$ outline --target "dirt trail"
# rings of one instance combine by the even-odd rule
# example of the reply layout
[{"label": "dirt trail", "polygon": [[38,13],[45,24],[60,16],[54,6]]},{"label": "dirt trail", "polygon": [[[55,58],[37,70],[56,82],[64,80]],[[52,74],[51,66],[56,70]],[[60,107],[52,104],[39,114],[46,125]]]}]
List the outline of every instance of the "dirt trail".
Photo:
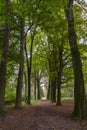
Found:
[{"label": "dirt trail", "polygon": [[70,119],[70,113],[72,113],[73,105],[73,103],[71,102],[64,102],[62,106],[58,107],[54,104],[51,103],[47,101],[41,101],[36,105],[24,107],[21,111],[19,111],[11,109],[10,108],[7,112],[7,115],[5,119],[1,120],[0,121],[0,130],[87,130],[87,122],[85,121],[81,122],[73,120]]}]

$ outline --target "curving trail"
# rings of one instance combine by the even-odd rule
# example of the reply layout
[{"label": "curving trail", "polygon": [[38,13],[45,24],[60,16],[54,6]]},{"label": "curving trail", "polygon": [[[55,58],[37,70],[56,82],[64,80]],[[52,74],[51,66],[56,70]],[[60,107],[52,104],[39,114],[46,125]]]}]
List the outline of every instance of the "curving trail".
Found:
[{"label": "curving trail", "polygon": [[7,115],[5,119],[1,120],[0,121],[0,130],[87,130],[87,121],[83,121],[83,122],[72,120],[70,119],[70,115],[72,112],[73,107],[73,103],[71,102],[64,102],[62,106],[58,107],[54,104],[51,103],[47,101],[41,101],[36,105],[24,107],[21,111],[19,111],[11,109],[7,110]]}]

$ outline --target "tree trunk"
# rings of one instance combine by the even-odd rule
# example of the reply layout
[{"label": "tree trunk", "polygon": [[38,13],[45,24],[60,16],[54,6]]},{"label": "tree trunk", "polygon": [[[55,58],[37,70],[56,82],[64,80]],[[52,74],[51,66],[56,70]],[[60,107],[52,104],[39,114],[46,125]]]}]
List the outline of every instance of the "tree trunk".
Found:
[{"label": "tree trunk", "polygon": [[[3,110],[4,112],[4,100],[5,94],[6,80],[6,68],[8,55],[9,41],[9,31],[10,33],[9,22],[8,24],[9,21],[8,20],[4,22],[7,24],[5,24],[5,28],[3,40],[2,47],[2,51],[0,65],[0,115]],[[6,16],[7,16],[9,12],[10,0],[6,0]]]},{"label": "tree trunk", "polygon": [[36,82],[35,80],[34,85],[35,85],[34,92],[35,99],[37,99],[36,96],[37,98],[36,94],[37,88],[36,90],[37,86],[36,88]]},{"label": "tree trunk", "polygon": [[25,102],[27,102],[27,77],[25,72],[24,73],[25,86]]},{"label": "tree trunk", "polygon": [[36,74],[37,86],[37,99],[40,100],[41,99],[40,90],[40,79],[39,70]]},{"label": "tree trunk", "polygon": [[[25,42],[25,50],[26,58],[27,66],[27,70],[28,82],[28,92],[29,90],[29,84],[30,80],[29,82],[30,78],[29,80],[30,67],[28,57],[27,46]],[[27,98],[27,104],[28,102],[28,96]]]},{"label": "tree trunk", "polygon": [[38,90],[37,95],[38,100],[40,100],[40,82],[38,78],[37,80],[37,85],[38,89],[36,90]]},{"label": "tree trunk", "polygon": [[34,94],[36,100],[37,98],[37,86],[36,77],[36,73],[35,71],[35,75],[34,84]]},{"label": "tree trunk", "polygon": [[[32,69],[32,50],[33,50],[33,42],[34,42],[34,36],[35,34],[34,34],[31,36],[31,46],[30,46],[30,64],[28,63],[28,59],[27,59],[27,69],[28,69],[28,100],[27,101],[28,104],[31,104],[31,69]],[[27,58],[28,58],[28,57]]]},{"label": "tree trunk", "polygon": [[50,77],[49,78],[49,82],[47,95],[47,99],[50,100],[51,100],[51,88]]},{"label": "tree trunk", "polygon": [[51,85],[52,89],[52,92],[51,90],[52,99],[51,97],[52,102],[56,102],[56,80],[53,79],[51,82],[52,87]]},{"label": "tree trunk", "polygon": [[20,42],[21,40],[20,45],[20,62],[19,69],[18,78],[16,92],[16,99],[15,108],[20,109],[21,109],[22,106],[21,103],[22,90],[23,84],[23,80],[24,66],[24,41],[25,43],[24,38],[24,21],[22,18],[21,23],[21,37]]},{"label": "tree trunk", "polygon": [[63,46],[62,43],[59,47],[59,68],[57,73],[58,77],[57,90],[57,101],[56,105],[61,105],[61,84],[62,76],[63,62],[62,56],[63,52]]},{"label": "tree trunk", "polygon": [[87,117],[86,112],[86,100],[85,95],[84,82],[82,69],[82,65],[79,51],[77,45],[76,35],[74,27],[74,22],[73,7],[73,0],[69,0],[69,1],[66,7],[65,8],[65,12],[67,19],[68,23],[68,27],[69,41],[71,50],[72,58],[73,67],[74,73],[74,110],[73,115],[75,118],[79,118],[80,119],[85,118],[86,115]]}]

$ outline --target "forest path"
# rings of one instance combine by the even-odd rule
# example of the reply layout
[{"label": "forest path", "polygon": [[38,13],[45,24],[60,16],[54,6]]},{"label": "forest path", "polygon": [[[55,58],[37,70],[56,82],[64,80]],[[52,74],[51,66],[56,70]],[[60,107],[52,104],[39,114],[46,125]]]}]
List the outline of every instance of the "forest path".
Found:
[{"label": "forest path", "polygon": [[63,102],[63,105],[59,107],[58,107],[54,104],[51,103],[47,101],[41,101],[36,105],[34,105],[25,107],[20,111],[11,109],[7,110],[7,115],[5,119],[1,120],[0,121],[0,130],[87,130],[87,121],[80,122],[80,121],[71,120],[70,117],[71,112],[72,114],[73,107],[73,103],[71,102]]}]

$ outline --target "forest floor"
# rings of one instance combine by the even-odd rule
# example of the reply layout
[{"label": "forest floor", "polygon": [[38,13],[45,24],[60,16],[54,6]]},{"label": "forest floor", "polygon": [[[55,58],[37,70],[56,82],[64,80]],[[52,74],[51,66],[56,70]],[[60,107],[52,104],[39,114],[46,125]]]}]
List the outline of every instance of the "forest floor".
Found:
[{"label": "forest floor", "polygon": [[2,119],[0,119],[0,130],[87,130],[87,121],[79,121],[73,120],[70,118],[70,114],[72,113],[73,108],[73,104],[70,100],[70,102],[64,102],[62,103],[63,105],[59,107],[58,107],[54,104],[51,103],[47,101],[40,101],[37,105],[33,105],[24,107],[23,109],[19,111],[20,110],[15,110],[12,108],[10,108],[6,110],[7,112],[6,117]]}]

